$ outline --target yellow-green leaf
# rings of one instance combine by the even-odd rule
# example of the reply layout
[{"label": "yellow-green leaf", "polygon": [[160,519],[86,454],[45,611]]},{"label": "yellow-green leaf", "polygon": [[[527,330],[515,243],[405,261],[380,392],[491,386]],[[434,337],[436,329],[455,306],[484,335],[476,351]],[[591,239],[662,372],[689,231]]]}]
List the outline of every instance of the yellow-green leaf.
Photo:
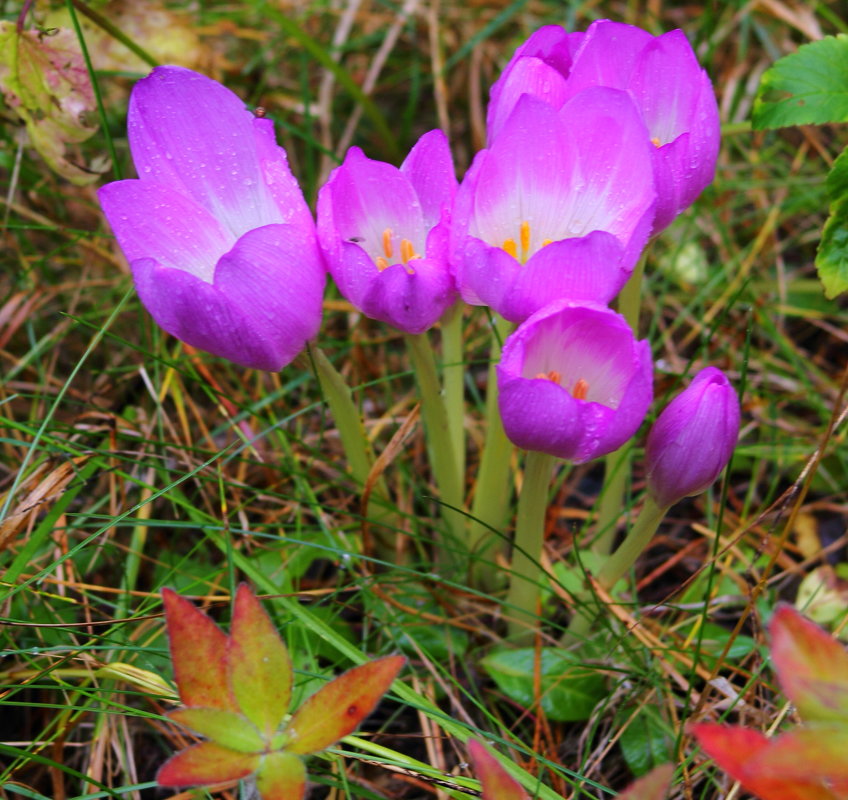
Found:
[{"label": "yellow-green leaf", "polygon": [[185,708],[170,712],[167,716],[173,721],[186,727],[224,747],[242,753],[258,753],[264,751],[266,743],[253,723],[243,716],[232,711],[212,708]]},{"label": "yellow-green leaf", "polygon": [[299,757],[285,751],[281,751],[268,754],[263,759],[256,774],[256,784],[261,800],[301,800],[305,791],[306,781],[306,772],[303,763]]},{"label": "yellow-green leaf", "polygon": [[268,738],[279,728],[290,703],[292,683],[292,668],[289,655],[272,622],[260,603],[245,583],[237,588],[229,646],[228,660],[230,683],[233,694],[243,714],[255,724]]}]

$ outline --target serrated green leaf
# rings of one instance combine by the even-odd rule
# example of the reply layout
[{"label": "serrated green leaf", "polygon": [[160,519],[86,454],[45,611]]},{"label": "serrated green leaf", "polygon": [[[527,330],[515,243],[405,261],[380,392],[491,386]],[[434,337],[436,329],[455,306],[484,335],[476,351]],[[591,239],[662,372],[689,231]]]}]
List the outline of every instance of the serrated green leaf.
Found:
[{"label": "serrated green leaf", "polygon": [[[606,678],[597,668],[581,664],[579,657],[570,651],[554,648],[542,648],[540,668],[541,678],[541,706],[549,719],[557,721],[579,721],[588,719],[596,705],[606,693]],[[502,692],[526,708],[531,708],[535,705],[534,684],[536,648],[496,651],[480,662]]]},{"label": "serrated green leaf", "polygon": [[161,786],[182,787],[211,784],[241,779],[252,773],[260,763],[260,755],[239,753],[211,742],[202,742],[173,755],[159,770],[155,779]]},{"label": "serrated green leaf", "polygon": [[623,709],[616,714],[615,727],[617,728],[627,723],[619,738],[619,745],[628,767],[636,778],[645,775],[658,766],[674,759],[673,740],[669,734],[668,727],[655,706],[643,706],[631,720],[634,711],[632,707]]},{"label": "serrated green leaf", "polygon": [[827,188],[830,199],[832,203],[848,202],[848,147],[846,147],[835,160],[827,177]]},{"label": "serrated green leaf", "polygon": [[256,786],[261,800],[302,800],[306,785],[306,773],[304,765],[299,757],[284,751],[267,754],[263,759],[256,774]]},{"label": "serrated green leaf", "polygon": [[764,73],[753,109],[753,128],[764,129],[806,124],[819,124],[848,121],[848,35],[840,34],[801,46],[797,52],[781,58]]},{"label": "serrated green leaf", "polygon": [[268,738],[278,729],[288,709],[292,687],[292,667],[289,655],[276,629],[261,604],[246,584],[242,583],[237,590],[229,643],[228,660],[229,678],[233,694],[242,712]]},{"label": "serrated green leaf", "polygon": [[167,716],[173,721],[186,727],[228,749],[243,753],[257,753],[265,750],[265,743],[255,725],[247,718],[232,711],[206,708],[185,708],[170,712]]},{"label": "serrated green leaf", "polygon": [[352,668],[328,683],[306,700],[293,716],[287,728],[288,738],[286,749],[290,752],[303,755],[319,751],[352,732],[373,709],[381,697],[390,687],[406,660],[403,656],[389,656]]}]

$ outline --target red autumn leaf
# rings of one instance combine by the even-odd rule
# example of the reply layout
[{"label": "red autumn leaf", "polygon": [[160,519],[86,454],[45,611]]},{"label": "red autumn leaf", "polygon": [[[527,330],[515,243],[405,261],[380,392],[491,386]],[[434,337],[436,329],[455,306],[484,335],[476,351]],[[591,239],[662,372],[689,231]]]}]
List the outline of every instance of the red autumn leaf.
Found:
[{"label": "red autumn leaf", "polygon": [[749,770],[754,773],[777,774],[793,779],[827,779],[840,782],[848,781],[848,726],[828,724],[821,724],[797,728],[770,740],[768,747],[749,760]]},{"label": "red autumn leaf", "polygon": [[300,758],[286,751],[278,751],[269,754],[263,758],[256,775],[256,784],[261,800],[301,800],[304,794],[306,785],[306,770]]},{"label": "red autumn leaf", "polygon": [[261,604],[245,583],[238,587],[235,601],[229,648],[229,673],[232,692],[243,714],[254,723],[266,737],[271,737],[278,729],[288,709],[291,697],[292,679],[292,668],[289,655],[274,626]]},{"label": "red autumn leaf", "polygon": [[253,772],[259,764],[261,755],[239,753],[220,746],[212,742],[203,742],[176,753],[158,771],[156,778],[159,785],[178,788],[199,785],[206,785],[245,778]]},{"label": "red autumn leaf", "polygon": [[848,723],[848,651],[833,637],[787,604],[780,604],[770,624],[771,642],[771,653],[780,682],[786,694],[806,721],[842,721]]},{"label": "red autumn leaf", "polygon": [[405,658],[401,656],[388,656],[351,669],[328,683],[306,700],[293,716],[288,726],[286,749],[290,752],[302,755],[319,751],[355,730],[363,719],[369,715],[381,697],[388,689],[405,662]]},{"label": "red autumn leaf", "polygon": [[759,732],[740,727],[703,723],[693,726],[692,731],[706,753],[726,772],[746,789],[764,800],[841,800],[825,788],[823,781],[816,777],[802,779],[783,775],[778,771],[757,773],[754,763],[760,760],[770,747],[770,740]]},{"label": "red autumn leaf", "polygon": [[170,649],[175,678],[181,699],[185,705],[201,707],[238,710],[229,688],[226,663],[227,653],[227,637],[210,618],[190,602],[173,591],[167,588],[162,591]]},{"label": "red autumn leaf", "polygon": [[482,785],[482,800],[527,800],[528,796],[518,782],[510,776],[506,770],[485,746],[477,740],[470,739],[467,744],[468,752],[476,774]]},{"label": "red autumn leaf", "polygon": [[674,766],[667,764],[657,767],[647,774],[633,783],[622,793],[618,796],[618,800],[663,800],[667,795],[674,772]]},{"label": "red autumn leaf", "polygon": [[258,753],[266,749],[266,743],[253,723],[245,717],[229,710],[191,707],[179,709],[168,714],[169,719],[186,727],[228,749],[243,753]]}]

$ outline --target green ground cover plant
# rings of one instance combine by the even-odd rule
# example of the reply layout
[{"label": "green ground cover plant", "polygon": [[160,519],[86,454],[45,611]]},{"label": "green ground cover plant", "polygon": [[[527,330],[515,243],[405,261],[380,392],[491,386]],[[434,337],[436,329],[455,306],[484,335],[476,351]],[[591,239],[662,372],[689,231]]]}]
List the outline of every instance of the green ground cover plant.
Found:
[{"label": "green ground cover plant", "polygon": [[[844,642],[848,637],[848,385],[846,85],[848,22],[840,3],[566,3],[543,0],[183,4],[70,1],[4,3],[0,23],[0,160],[3,249],[0,282],[0,797],[7,798],[385,798],[684,798],[845,798],[843,698],[832,715],[821,707],[845,692]],[[398,329],[386,309],[365,313],[331,280],[316,307],[322,323],[276,366],[234,364],[164,333],[141,303],[101,187],[136,175],[127,122],[131,94],[157,65],[180,65],[225,85],[261,125],[273,122],[310,214],[339,216],[338,199],[322,188],[353,146],[397,168],[426,132],[430,164],[453,160],[444,185],[464,178],[478,150],[500,148],[487,115],[489,92],[519,46],[546,24],[581,32],[601,18],[637,26],[655,35],[681,28],[714,86],[722,131],[714,181],[654,237],[615,305],[653,363],[653,399],[644,422],[619,450],[532,452],[511,445],[498,412],[496,363],[516,363],[516,306],[449,305],[425,325]],[[697,383],[706,367],[730,410],[738,397],[742,425],[700,427],[729,445],[713,470],[663,460],[660,446],[680,433],[660,412]],[[755,775],[733,759],[740,748],[759,749],[764,764],[798,740],[817,774]],[[384,232],[376,262],[382,274],[396,256],[413,273],[420,253],[412,240]],[[537,230],[524,221],[497,247],[527,267]],[[209,772],[179,773],[179,753],[210,752]],[[315,741],[301,749],[290,735],[307,724]],[[592,388],[582,378],[565,388],[581,401]],[[532,381],[559,384],[560,375],[548,365]]]}]

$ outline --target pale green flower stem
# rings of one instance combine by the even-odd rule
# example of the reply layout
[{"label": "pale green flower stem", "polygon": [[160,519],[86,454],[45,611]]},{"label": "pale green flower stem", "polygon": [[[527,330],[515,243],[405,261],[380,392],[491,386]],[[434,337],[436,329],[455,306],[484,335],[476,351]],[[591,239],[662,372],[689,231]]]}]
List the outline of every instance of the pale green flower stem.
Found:
[{"label": "pale green flower stem", "polygon": [[[618,522],[624,507],[624,500],[630,475],[630,458],[632,443],[627,441],[622,447],[605,457],[605,476],[603,490],[599,503],[598,517],[595,530],[599,532],[592,545],[592,551],[604,557],[610,553],[615,537]],[[618,297],[618,310],[624,317],[638,339],[639,316],[641,305],[641,292],[648,249],[647,246],[633,272]]]},{"label": "pale green flower stem", "polygon": [[463,475],[458,472],[449,418],[438,375],[435,357],[427,334],[405,335],[408,349],[421,396],[421,411],[425,426],[427,447],[433,473],[442,503],[442,516],[448,528],[448,533],[452,541],[439,551],[445,566],[456,566],[464,561],[468,547],[465,516],[461,511],[463,507]]},{"label": "pale green flower stem", "polygon": [[487,382],[485,441],[478,470],[471,515],[469,538],[469,548],[472,556],[471,583],[475,587],[490,590],[496,586],[496,576],[486,562],[490,560],[492,547],[503,540],[495,533],[505,529],[509,512],[511,495],[510,488],[510,465],[513,448],[504,431],[499,410],[496,368],[500,355],[502,342],[513,326],[501,317],[495,317]]},{"label": "pale green flower stem", "polygon": [[466,467],[464,386],[465,374],[463,335],[463,318],[464,302],[458,301],[442,316],[441,329],[443,360],[444,397],[448,420],[449,435],[453,445],[457,473],[464,482]]},{"label": "pale green flower stem", "polygon": [[519,643],[532,643],[539,620],[538,608],[540,596],[540,561],[542,553],[548,496],[555,457],[550,455],[534,451],[527,451],[523,481],[518,503],[517,519],[510,574],[510,583],[504,610],[509,619],[508,629],[510,640]]},{"label": "pale green flower stem", "polygon": [[[637,559],[650,543],[668,509],[659,507],[650,495],[646,495],[644,504],[635,523],[621,544],[604,564],[596,577],[597,582],[607,593],[629,571]],[[587,589],[575,599],[575,606],[573,618],[563,638],[563,644],[568,644],[585,639],[590,630],[596,615],[594,598],[591,589]]]}]

